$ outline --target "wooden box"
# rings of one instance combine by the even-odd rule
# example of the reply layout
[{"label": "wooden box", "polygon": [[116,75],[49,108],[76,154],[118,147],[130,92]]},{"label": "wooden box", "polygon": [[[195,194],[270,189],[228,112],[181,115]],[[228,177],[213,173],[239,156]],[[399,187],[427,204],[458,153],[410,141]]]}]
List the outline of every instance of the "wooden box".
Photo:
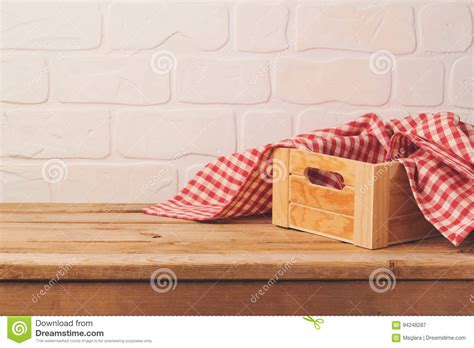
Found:
[{"label": "wooden box", "polygon": [[[274,151],[273,159],[273,206],[272,223],[278,226],[300,230],[336,239],[369,249],[376,249],[404,242],[418,240],[437,235],[433,226],[425,220],[414,199],[404,167],[398,162],[375,164],[366,163],[302,150],[280,148]],[[308,168],[334,172],[342,175],[345,186],[342,190],[316,185],[310,182],[307,176]]]}]

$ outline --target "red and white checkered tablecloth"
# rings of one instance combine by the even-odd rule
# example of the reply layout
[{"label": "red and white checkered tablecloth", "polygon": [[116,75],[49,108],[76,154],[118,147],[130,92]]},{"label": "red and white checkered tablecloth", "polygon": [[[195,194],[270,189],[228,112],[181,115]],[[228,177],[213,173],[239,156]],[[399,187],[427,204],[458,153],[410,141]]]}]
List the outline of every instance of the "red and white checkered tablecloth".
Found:
[{"label": "red and white checkered tablecloth", "polygon": [[[374,114],[367,114],[338,128],[318,130],[289,139],[221,157],[205,166],[176,196],[169,200],[144,209],[147,214],[192,220],[202,221],[260,214],[271,211],[272,180],[271,175],[273,149],[280,147],[303,149],[365,162],[376,163],[392,160],[399,160],[405,167],[415,199],[427,220],[449,240],[458,247],[474,228],[473,209],[474,152],[474,125],[461,122],[458,116],[449,112],[434,114],[420,114],[399,120],[395,119],[385,124]],[[342,185],[336,176],[314,177],[312,182],[335,186]]]}]

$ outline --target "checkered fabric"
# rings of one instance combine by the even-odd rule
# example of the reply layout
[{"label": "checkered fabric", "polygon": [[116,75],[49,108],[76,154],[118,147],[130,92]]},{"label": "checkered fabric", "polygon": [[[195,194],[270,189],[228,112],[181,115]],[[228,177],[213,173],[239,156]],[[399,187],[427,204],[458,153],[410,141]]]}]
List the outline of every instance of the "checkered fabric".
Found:
[{"label": "checkered fabric", "polygon": [[[396,160],[404,164],[416,202],[427,220],[457,247],[474,228],[472,191],[474,175],[474,129],[473,125],[461,122],[458,116],[452,113],[423,114],[409,116],[400,120],[395,119],[385,124],[374,114],[367,114],[338,128],[318,130],[276,143],[221,157],[205,166],[176,196],[169,200],[144,209],[147,214],[200,221],[220,219],[266,213],[271,211],[272,177],[272,152],[276,147],[297,148],[372,163]],[[313,183],[341,188],[343,184],[339,175],[316,172],[309,173]]]}]

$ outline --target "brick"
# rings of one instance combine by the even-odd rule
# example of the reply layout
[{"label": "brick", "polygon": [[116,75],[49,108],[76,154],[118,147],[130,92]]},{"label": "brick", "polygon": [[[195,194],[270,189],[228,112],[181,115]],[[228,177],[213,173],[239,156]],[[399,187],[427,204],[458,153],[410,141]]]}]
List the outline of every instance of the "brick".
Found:
[{"label": "brick", "polygon": [[303,104],[313,104],[334,101],[344,102],[355,105],[382,105],[388,101],[391,91],[391,73],[380,74],[374,73],[371,69],[368,59],[341,59],[329,61],[317,61],[292,58],[282,58],[277,62],[275,90],[276,95],[283,100],[294,103]]},{"label": "brick", "polygon": [[432,59],[413,59],[403,59],[398,61],[396,71],[397,80],[396,87],[396,98],[402,105],[411,106],[434,106],[439,105],[443,102],[444,88],[444,67],[442,63]]},{"label": "brick", "polygon": [[183,102],[197,103],[256,104],[265,102],[269,99],[271,91],[269,73],[269,67],[267,62],[263,60],[231,60],[204,58],[188,58],[180,61],[178,65],[177,82],[177,95],[179,100]]},{"label": "brick", "polygon": [[[345,121],[349,121],[342,117],[347,114],[343,111],[331,113],[323,109],[316,108],[312,108],[301,111],[296,117],[296,130],[295,134],[301,134],[309,132],[320,129],[329,128],[333,128],[342,125]],[[358,117],[355,114],[353,118],[354,119]]]},{"label": "brick", "polygon": [[70,166],[67,179],[61,182],[56,185],[52,185],[52,198],[53,202],[122,202],[156,202],[170,198],[177,193],[177,176],[175,168],[171,168],[163,164],[154,164],[143,163],[134,165],[114,164],[74,165]]},{"label": "brick", "polygon": [[368,108],[354,111],[340,110],[334,110],[334,108],[322,109],[324,108],[313,108],[304,110],[297,115],[296,120],[296,130],[295,135],[309,132],[320,129],[339,127],[364,115],[370,113],[374,113],[385,122],[387,122],[393,119],[401,119],[409,115],[417,115],[411,110],[404,109]]},{"label": "brick", "polygon": [[421,111],[415,111],[411,109],[406,109],[399,108],[395,109],[388,109],[376,110],[376,114],[385,122],[387,122],[394,119],[402,119],[408,116],[416,116],[417,114],[423,112]]},{"label": "brick", "polygon": [[[177,177],[176,170],[160,163],[110,164],[97,164],[93,163],[79,164],[66,161],[61,162],[48,160],[37,164],[10,164],[1,168],[0,172],[3,176],[3,193],[5,202],[53,202],[76,203],[113,203],[154,202],[164,200],[173,196],[177,191]],[[53,165],[56,165],[56,178],[62,179],[52,184],[43,178],[43,172],[48,174]]]},{"label": "brick", "polygon": [[327,128],[333,128],[341,126],[362,116],[369,113],[374,113],[385,122],[387,122],[393,119],[401,119],[409,115],[416,115],[416,113],[411,110],[403,109],[369,108],[365,108],[358,110],[336,110],[332,108],[325,109],[321,108],[310,108],[302,111],[296,118],[296,134],[306,133],[315,130]]},{"label": "brick", "polygon": [[4,131],[4,144],[5,152],[8,156],[32,158],[104,158],[110,154],[110,122],[108,112],[95,110],[75,111],[62,110],[42,111],[15,110],[13,111],[3,111],[7,121]]},{"label": "brick", "polygon": [[[8,126],[8,122],[7,117],[4,110],[3,109],[0,113],[0,157],[5,157],[5,135],[6,131],[5,130]],[[1,197],[1,184],[0,186],[0,199]],[[1,162],[1,158],[0,159]]]},{"label": "brick", "polygon": [[469,9],[465,4],[447,3],[434,3],[423,7],[420,12],[420,28],[421,44],[424,50],[430,52],[456,52],[465,51],[471,45],[472,37],[472,17]]},{"label": "brick", "polygon": [[117,113],[117,144],[120,154],[128,158],[149,158],[174,160],[187,154],[196,154],[216,156],[235,152],[235,125],[233,111],[229,109],[191,109],[187,110],[156,111],[126,110]]},{"label": "brick", "polygon": [[415,50],[416,42],[413,11],[411,7],[404,5],[388,5],[354,4],[347,3],[343,4],[332,4],[302,5],[297,7],[296,14],[296,50],[305,50],[313,48],[326,48],[362,51],[370,52],[380,50],[387,50],[393,53],[409,53]]},{"label": "brick", "polygon": [[252,148],[286,139],[292,137],[292,118],[288,113],[281,111],[249,111],[243,115],[239,149],[245,149]]},{"label": "brick", "polygon": [[223,5],[206,3],[202,4],[184,3],[178,3],[143,1],[138,4],[134,1],[115,1],[110,8],[109,15],[108,36],[111,48],[116,49],[143,49],[156,47],[162,44],[171,36],[178,35],[186,39],[190,45],[202,50],[215,50],[221,47],[227,42],[229,34],[229,17],[227,8]]},{"label": "brick", "polygon": [[474,109],[474,59],[472,55],[458,59],[454,64],[451,71],[449,86],[450,94],[450,102],[456,106]]},{"label": "brick", "polygon": [[257,52],[272,52],[284,50],[288,47],[286,32],[288,22],[289,12],[288,7],[281,5],[268,3],[264,4],[260,4],[253,2],[246,2],[238,5],[237,9],[236,28],[236,32],[237,48],[242,51]]},{"label": "brick", "polygon": [[100,11],[98,3],[89,1],[78,2],[50,1],[4,1],[2,5],[2,38],[0,42],[0,48],[69,50],[97,48],[101,41],[101,28],[102,24]]},{"label": "brick", "polygon": [[127,57],[68,57],[60,61],[55,71],[54,78],[57,84],[58,99],[62,102],[97,103],[123,104],[130,105],[151,105],[165,103],[169,100],[171,94],[169,73],[157,73],[153,67],[153,55]]},{"label": "brick", "polygon": [[50,202],[50,192],[48,183],[42,179],[41,166],[23,163],[24,164],[13,163],[7,159],[1,161],[0,170],[0,179],[2,184],[0,190],[0,202]]},{"label": "brick", "polygon": [[28,104],[41,103],[46,101],[48,97],[49,85],[49,72],[47,68],[45,59],[41,57],[21,54],[6,54],[1,56],[0,61],[0,82],[0,101],[16,103],[23,103]]}]

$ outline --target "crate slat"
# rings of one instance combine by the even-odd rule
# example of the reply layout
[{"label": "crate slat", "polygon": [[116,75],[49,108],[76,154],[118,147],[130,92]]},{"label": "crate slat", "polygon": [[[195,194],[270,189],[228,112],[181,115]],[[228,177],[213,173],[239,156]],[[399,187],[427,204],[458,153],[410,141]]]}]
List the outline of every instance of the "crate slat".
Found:
[{"label": "crate slat", "polygon": [[354,216],[354,189],[347,186],[340,190],[325,187],[309,183],[307,178],[299,175],[291,175],[290,180],[290,202],[306,205],[312,207],[326,210],[340,214]]},{"label": "crate slat", "polygon": [[345,185],[354,187],[355,178],[355,170],[358,162],[332,156],[324,155],[302,150],[290,149],[290,168],[289,170],[290,174],[304,175],[307,168],[315,168],[323,170],[335,172],[343,176]]},{"label": "crate slat", "polygon": [[354,219],[350,217],[318,209],[292,203],[289,203],[289,227],[290,227],[324,236],[331,236],[331,237],[342,241],[353,242],[354,225]]},{"label": "crate slat", "polygon": [[288,171],[289,165],[289,149],[285,148],[278,148],[273,153],[273,169],[274,177],[278,177],[278,182],[273,182],[272,203],[272,223],[282,227],[288,227],[289,185],[289,175]]}]

